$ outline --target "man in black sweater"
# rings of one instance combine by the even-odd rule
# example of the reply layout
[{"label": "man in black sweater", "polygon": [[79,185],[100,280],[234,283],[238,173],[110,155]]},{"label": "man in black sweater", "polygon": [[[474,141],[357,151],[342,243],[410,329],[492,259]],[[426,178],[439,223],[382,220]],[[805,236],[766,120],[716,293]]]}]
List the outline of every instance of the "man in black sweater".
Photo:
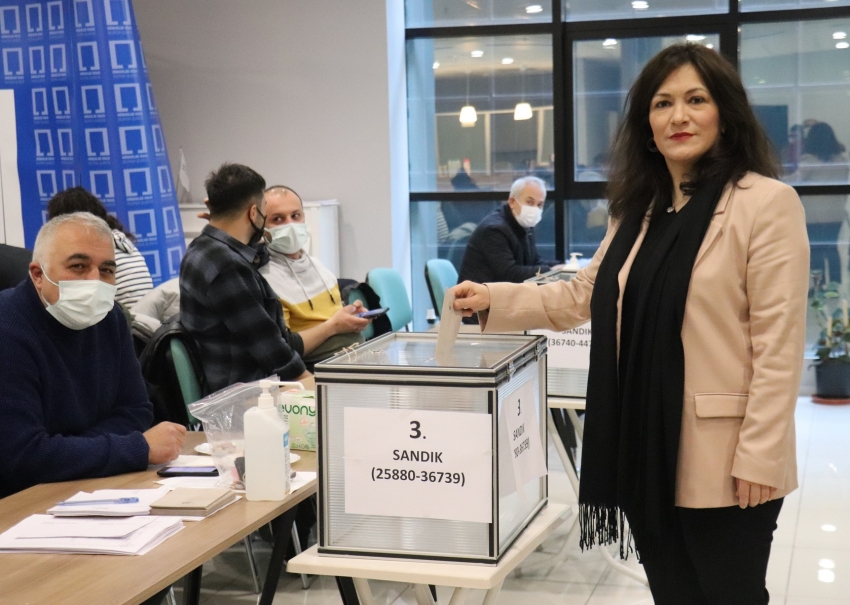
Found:
[{"label": "man in black sweater", "polygon": [[497,282],[520,283],[535,275],[549,271],[551,267],[541,261],[536,245],[533,228],[540,220],[546,196],[545,183],[537,177],[530,176],[517,179],[512,185],[508,202],[487,216],[478,226],[470,237],[461,266],[458,283],[468,280],[478,283]]}]

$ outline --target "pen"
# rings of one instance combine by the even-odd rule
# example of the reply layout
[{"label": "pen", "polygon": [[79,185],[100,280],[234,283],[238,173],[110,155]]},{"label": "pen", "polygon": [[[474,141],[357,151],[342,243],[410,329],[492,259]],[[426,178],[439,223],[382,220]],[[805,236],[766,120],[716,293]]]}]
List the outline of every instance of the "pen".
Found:
[{"label": "pen", "polygon": [[139,499],[136,497],[125,497],[121,498],[113,499],[89,500],[67,501],[58,502],[57,506],[84,505],[120,504],[125,504],[138,503]]}]

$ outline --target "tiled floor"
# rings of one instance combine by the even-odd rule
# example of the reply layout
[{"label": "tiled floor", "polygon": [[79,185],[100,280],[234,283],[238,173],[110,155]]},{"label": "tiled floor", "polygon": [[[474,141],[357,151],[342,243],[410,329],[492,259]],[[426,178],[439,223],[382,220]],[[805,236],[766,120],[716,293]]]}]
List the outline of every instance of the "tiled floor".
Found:
[{"label": "tiled floor", "polygon": [[[798,458],[801,489],[787,498],[780,516],[767,578],[772,604],[799,605],[850,605],[850,406],[825,406],[813,404],[808,398],[801,398],[797,408]],[[506,581],[498,601],[499,605],[652,605],[652,599],[647,588],[607,567],[597,552],[580,553],[574,533],[565,541],[572,524],[561,528]],[[244,552],[238,545],[205,565],[202,602],[206,605],[256,604]],[[274,604],[337,605],[341,603],[333,578],[314,577],[310,590],[303,590],[299,576],[284,575]],[[373,590],[378,604],[415,605],[413,593],[406,585],[373,581]],[[550,450],[550,489],[553,499],[574,502],[575,498],[554,452]],[[265,569],[269,552],[265,546],[258,543],[256,547],[260,569]],[[439,603],[448,603],[450,596],[448,589],[438,588]],[[484,592],[474,592],[468,603],[480,605]],[[631,557],[628,566],[641,568]]]}]

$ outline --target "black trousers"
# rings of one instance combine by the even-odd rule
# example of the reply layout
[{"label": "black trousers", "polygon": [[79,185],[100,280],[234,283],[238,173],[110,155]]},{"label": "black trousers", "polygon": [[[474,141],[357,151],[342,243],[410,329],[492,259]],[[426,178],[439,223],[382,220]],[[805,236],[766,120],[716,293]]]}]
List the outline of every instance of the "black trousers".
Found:
[{"label": "black trousers", "polygon": [[[675,539],[650,557],[643,552],[641,560],[648,578],[655,605],[768,605],[769,599],[765,579],[773,535],[783,500],[779,499],[751,508],[741,509],[737,506],[705,509],[676,508],[676,518],[671,520],[674,524]],[[640,550],[640,537],[635,534],[635,544]]]}]

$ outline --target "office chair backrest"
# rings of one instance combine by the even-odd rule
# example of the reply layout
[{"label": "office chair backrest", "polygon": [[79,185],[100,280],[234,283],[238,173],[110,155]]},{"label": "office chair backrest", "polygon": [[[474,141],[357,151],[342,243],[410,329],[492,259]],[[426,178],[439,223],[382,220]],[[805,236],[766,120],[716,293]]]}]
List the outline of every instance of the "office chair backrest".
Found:
[{"label": "office chair backrest", "polygon": [[390,308],[388,315],[393,331],[404,329],[413,319],[412,310],[404,282],[400,274],[393,269],[385,268],[378,268],[370,271],[367,275],[366,282],[380,298],[382,307]]},{"label": "office chair backrest", "polygon": [[186,411],[190,424],[197,424],[199,421],[192,416],[188,409],[188,405],[194,403],[203,397],[201,385],[195,372],[188,349],[180,336],[175,335],[169,342],[172,361],[186,408]]},{"label": "office chair backrest", "polygon": [[32,259],[32,252],[27,249],[1,244],[0,245],[0,290],[15,287],[23,280],[27,278],[29,270],[29,265]]},{"label": "office chair backrest", "polygon": [[457,284],[458,278],[458,273],[453,264],[449,261],[445,259],[432,259],[426,262],[425,271],[425,278],[433,306],[437,316],[440,317],[446,290],[451,287]]},{"label": "office chair backrest", "polygon": [[[351,304],[358,300],[363,304],[364,308],[368,308],[369,306],[366,295],[356,286],[347,290],[348,296],[347,304]],[[365,340],[369,340],[375,336],[374,322],[367,326],[362,333]]]}]

